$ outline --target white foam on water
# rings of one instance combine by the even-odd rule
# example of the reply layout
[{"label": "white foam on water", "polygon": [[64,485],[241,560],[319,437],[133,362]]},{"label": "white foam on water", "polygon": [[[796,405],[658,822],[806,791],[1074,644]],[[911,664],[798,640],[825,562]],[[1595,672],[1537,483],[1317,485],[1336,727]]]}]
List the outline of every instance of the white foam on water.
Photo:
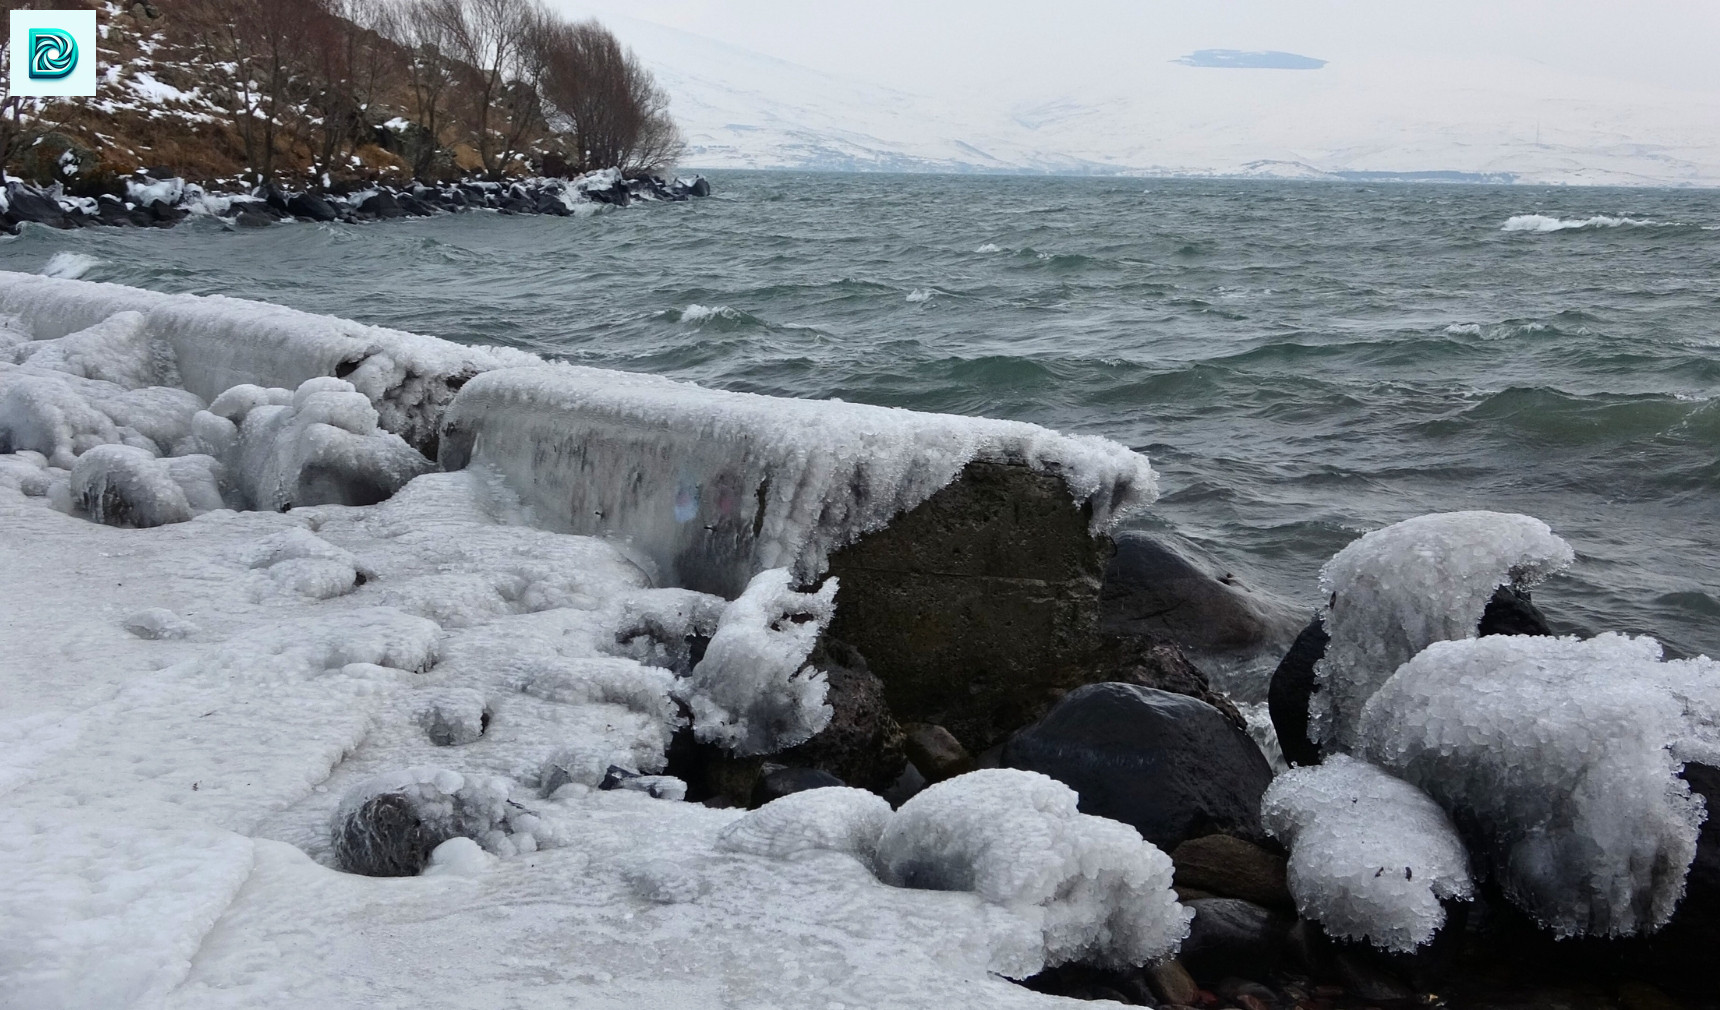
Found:
[{"label": "white foam on water", "polygon": [[1583,230],[1624,227],[1657,227],[1676,226],[1676,223],[1616,216],[1597,215],[1582,219],[1566,219],[1538,214],[1512,215],[1499,230],[1507,232],[1554,232],[1570,230]]},{"label": "white foam on water", "polygon": [[51,277],[67,279],[76,279],[82,277],[91,270],[105,261],[86,253],[67,251],[62,251],[54,254],[40,270],[41,275]]}]

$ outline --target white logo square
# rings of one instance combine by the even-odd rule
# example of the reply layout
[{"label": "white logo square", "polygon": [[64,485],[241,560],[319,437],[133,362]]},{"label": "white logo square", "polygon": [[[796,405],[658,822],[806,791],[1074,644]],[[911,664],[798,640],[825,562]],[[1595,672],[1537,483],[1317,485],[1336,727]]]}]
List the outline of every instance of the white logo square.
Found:
[{"label": "white logo square", "polygon": [[97,28],[95,11],[14,10],[10,13],[9,56],[9,86],[11,95],[30,97],[65,96],[95,96],[97,86]]}]

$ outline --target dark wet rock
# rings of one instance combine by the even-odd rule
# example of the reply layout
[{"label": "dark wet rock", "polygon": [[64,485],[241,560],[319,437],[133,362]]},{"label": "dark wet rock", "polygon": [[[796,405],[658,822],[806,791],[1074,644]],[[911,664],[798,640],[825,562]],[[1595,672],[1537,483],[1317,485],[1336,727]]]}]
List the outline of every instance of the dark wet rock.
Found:
[{"label": "dark wet rock", "polygon": [[234,226],[241,228],[258,228],[267,227],[275,223],[274,219],[267,214],[257,210],[247,209],[241,211],[234,217]]},{"label": "dark wet rock", "polygon": [[748,807],[764,769],[765,759],[758,757],[736,757],[716,745],[698,742],[690,726],[675,733],[666,752],[665,775],[681,779],[687,786],[686,800],[719,807]]},{"label": "dark wet rock", "polygon": [[1093,1001],[1106,1000],[1132,1006],[1155,1006],[1157,1002],[1145,971],[1140,969],[1114,970],[1097,968],[1077,963],[1070,963],[1049,968],[1020,982],[1022,986],[1034,991],[1070,999]]},{"label": "dark wet rock", "polygon": [[896,781],[879,794],[896,809],[904,803],[925,789],[929,784],[917,767],[910,760]]},{"label": "dark wet rock", "polygon": [[691,197],[705,197],[710,195],[711,189],[709,182],[702,176],[696,176],[688,187],[687,191]]},{"label": "dark wet rock", "polygon": [[144,208],[151,217],[153,225],[157,227],[169,227],[181,221],[189,215],[189,211],[169,205],[163,201],[158,200],[150,203]]},{"label": "dark wet rock", "polygon": [[784,766],[766,763],[750,797],[749,806],[755,808],[790,794],[820,788],[844,786],[843,780],[827,772],[816,769]]},{"label": "dark wet rock", "polygon": [[1264,1007],[1270,1007],[1278,1003],[1277,994],[1263,984],[1249,979],[1231,976],[1220,980],[1214,987],[1213,991],[1219,998],[1245,1010],[1259,1010]]},{"label": "dark wet rock", "polygon": [[1179,959],[1170,959],[1148,967],[1145,971],[1152,990],[1161,1002],[1176,1005],[1193,1005],[1198,998],[1198,985]]},{"label": "dark wet rock", "polygon": [[[1314,667],[1324,655],[1329,639],[1320,617],[1316,616],[1301,632],[1274,672],[1269,687],[1269,712],[1284,756],[1291,765],[1316,764],[1320,759],[1320,749],[1308,735],[1308,708],[1315,686]],[[1545,636],[1552,633],[1544,614],[1534,605],[1528,592],[1502,585],[1490,599],[1478,624],[1478,634],[1482,637],[1495,634]]]},{"label": "dark wet rock", "polygon": [[1311,740],[1308,729],[1309,707],[1315,684],[1314,667],[1323,656],[1330,639],[1321,618],[1315,617],[1300,633],[1274,672],[1269,685],[1268,706],[1281,751],[1291,765],[1318,764],[1321,757],[1320,748]]},{"label": "dark wet rock", "polygon": [[59,203],[51,197],[31,187],[14,182],[7,186],[8,208],[2,217],[8,224],[33,223],[63,229],[74,227]]},{"label": "dark wet rock", "polygon": [[540,192],[534,196],[534,213],[556,216],[568,216],[570,212],[567,206],[556,194],[548,192]]},{"label": "dark wet rock", "polygon": [[372,797],[356,810],[334,833],[334,854],[337,866],[348,872],[379,877],[413,876],[421,872],[428,863],[432,851],[450,836],[427,824],[409,798],[399,793],[386,793]]},{"label": "dark wet rock", "polygon": [[1246,729],[1246,721],[1228,696],[1212,688],[1206,674],[1190,660],[1176,643],[1141,633],[1105,637],[1087,660],[1089,674],[1087,682],[1119,682],[1139,685],[1199,699],[1219,710],[1236,727]]},{"label": "dark wet rock", "polygon": [[903,728],[906,737],[905,748],[908,758],[922,774],[928,783],[934,783],[963,774],[975,768],[974,759],[949,731],[940,726],[915,722]]},{"label": "dark wet rock", "polygon": [[385,191],[381,191],[370,196],[358,204],[356,211],[359,215],[381,219],[397,219],[405,216],[405,212],[393,195]]},{"label": "dark wet rock", "polygon": [[434,209],[423,200],[411,194],[402,194],[396,195],[396,201],[404,213],[409,216],[420,217],[426,217],[434,214]]},{"label": "dark wet rock", "polygon": [[1305,618],[1305,610],[1248,586],[1239,578],[1193,548],[1163,535],[1128,530],[1115,536],[1116,554],[1106,566],[1102,596],[1102,629],[1112,633],[1149,635],[1167,639],[1193,655],[1234,664],[1283,653]]},{"label": "dark wet rock", "polygon": [[889,706],[898,720],[943,725],[973,754],[983,752],[1044,713],[1063,693],[1092,679],[1090,659],[1098,634],[1099,580],[1109,542],[1089,535],[1086,509],[1074,507],[1062,478],[1018,465],[975,462],[950,484],[887,526],[832,554],[828,571],[840,579],[842,597],[829,634],[858,647],[884,685]]},{"label": "dark wet rock", "polygon": [[1261,797],[1272,776],[1271,767],[1255,742],[1214,708],[1194,698],[1129,684],[1108,683],[1085,686],[1072,692],[1040,722],[1020,732],[1003,748],[1002,765],[1045,773],[1077,790],[1083,812],[1117,820],[1135,827],[1148,841],[1168,852],[1190,838],[1223,832],[1255,841],[1265,841],[1257,814]]},{"label": "dark wet rock", "polygon": [[1415,989],[1404,979],[1361,950],[1341,949],[1334,954],[1333,963],[1338,977],[1347,992],[1368,1002],[1398,1002],[1413,999],[1416,994]]},{"label": "dark wet rock", "polygon": [[824,637],[809,658],[811,665],[827,676],[827,701],[834,709],[830,724],[813,738],[779,755],[782,762],[823,770],[856,787],[882,792],[899,778],[906,762],[903,732],[885,700],[885,688],[857,649],[838,639]]},{"label": "dark wet rock", "polygon": [[272,183],[265,183],[254,190],[254,195],[262,200],[270,207],[287,213],[290,199],[287,193]]},{"label": "dark wet rock", "polygon": [[290,197],[286,205],[286,211],[295,217],[321,222],[330,222],[337,219],[338,213],[326,200],[314,194],[300,193]]},{"label": "dark wet rock", "polygon": [[1287,935],[1294,919],[1253,903],[1230,898],[1213,898],[1189,902],[1195,914],[1179,956],[1194,978],[1204,982],[1213,982],[1227,977],[1258,978],[1268,977],[1275,970],[1284,951]]},{"label": "dark wet rock", "polygon": [[112,197],[104,197],[98,200],[98,208],[96,216],[97,222],[103,225],[117,227],[129,227],[135,223],[132,216],[132,212],[128,210],[122,201]]},{"label": "dark wet rock", "polygon": [[1242,899],[1259,905],[1290,909],[1294,903],[1286,883],[1286,861],[1282,856],[1246,841],[1228,835],[1214,834],[1188,840],[1179,845],[1171,852],[1177,887],[1198,889],[1217,896]]}]

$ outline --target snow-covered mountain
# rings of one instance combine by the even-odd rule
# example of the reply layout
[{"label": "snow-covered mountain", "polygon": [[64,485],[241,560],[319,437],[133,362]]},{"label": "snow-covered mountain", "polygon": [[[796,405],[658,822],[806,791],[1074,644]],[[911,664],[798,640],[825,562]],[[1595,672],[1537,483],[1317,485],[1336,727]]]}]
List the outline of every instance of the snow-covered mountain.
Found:
[{"label": "snow-covered mountain", "polygon": [[1720,186],[1720,91],[1682,91],[1564,70],[1528,57],[1510,60],[1380,56],[1334,59],[1318,69],[1217,68],[1210,61],[1159,59],[1156,53],[1060,92],[1024,96],[974,87],[965,95],[937,95],[836,75],[663,25],[598,10],[606,24],[646,62],[673,96],[672,110],[689,139],[688,165],[710,167],[1231,175],[1318,178],[1404,173],[1562,183]]}]

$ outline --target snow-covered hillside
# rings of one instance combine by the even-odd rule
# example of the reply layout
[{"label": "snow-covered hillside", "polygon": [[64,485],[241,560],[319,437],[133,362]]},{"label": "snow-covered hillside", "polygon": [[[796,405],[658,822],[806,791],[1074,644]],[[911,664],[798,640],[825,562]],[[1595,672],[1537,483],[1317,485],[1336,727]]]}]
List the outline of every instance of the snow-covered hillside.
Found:
[{"label": "snow-covered hillside", "polygon": [[[1089,69],[1090,76],[1059,91],[927,93],[829,73],[678,29],[591,7],[641,57],[673,96],[672,111],[690,141],[686,162],[696,167],[1128,173],[1323,178],[1429,173],[1523,182],[1673,185],[1720,185],[1720,96],[1575,73],[1530,57],[1507,59],[1384,56],[1333,60],[1318,70],[1216,69],[1146,56],[1128,66]],[[569,12],[586,12],[588,5],[568,1]]]}]

